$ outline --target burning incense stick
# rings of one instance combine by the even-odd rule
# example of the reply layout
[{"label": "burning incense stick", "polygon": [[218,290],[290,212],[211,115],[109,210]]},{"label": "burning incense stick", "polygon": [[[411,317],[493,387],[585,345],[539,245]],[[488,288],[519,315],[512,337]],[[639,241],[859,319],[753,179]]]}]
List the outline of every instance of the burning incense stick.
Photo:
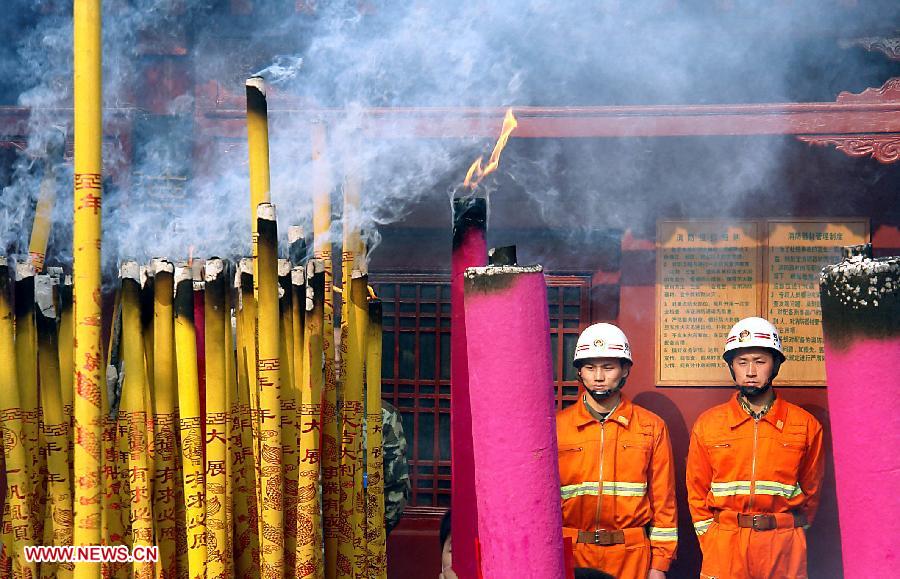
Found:
[{"label": "burning incense stick", "polygon": [[258,512],[258,448],[254,434],[257,429],[255,384],[251,385],[251,375],[255,376],[252,369],[256,364],[248,359],[255,359],[254,333],[255,329],[255,301],[252,288],[252,262],[248,259],[241,261],[235,276],[237,342],[236,346],[237,370],[237,387],[236,406],[238,410],[237,418],[234,422],[240,442],[240,453],[235,453],[235,470],[238,477],[235,487],[234,517],[236,538],[235,569],[238,576],[250,576],[258,573],[260,518]]},{"label": "burning incense stick", "polygon": [[249,409],[250,439],[253,456],[254,503],[253,518],[256,528],[253,534],[256,538],[257,548],[253,557],[256,562],[254,573],[258,572],[262,532],[262,493],[260,448],[259,391],[257,377],[257,354],[256,337],[258,324],[257,315],[257,302],[254,295],[253,260],[249,258],[240,259],[240,281],[242,336],[244,342],[241,347],[247,379],[247,394]]},{"label": "burning incense stick", "polygon": [[207,574],[211,576],[229,575],[230,552],[226,551],[228,542],[227,536],[232,532],[227,523],[226,482],[229,475],[227,467],[229,424],[226,396],[225,371],[227,360],[225,345],[226,322],[224,262],[220,259],[214,258],[206,261],[205,276],[204,320],[206,372],[205,459],[206,489],[206,528]]},{"label": "burning incense stick", "polygon": [[177,385],[182,453],[182,472],[183,476],[189,573],[191,577],[205,576],[206,568],[205,479],[203,465],[203,439],[201,425],[199,381],[197,365],[197,344],[195,335],[194,314],[193,275],[191,270],[184,262],[177,265],[174,272],[175,293],[173,307],[175,316],[174,331],[177,377]]},{"label": "burning incense stick", "polygon": [[[900,530],[900,523],[884,514],[900,511],[900,500],[896,492],[900,479],[900,459],[896,453],[883,451],[900,445],[900,422],[892,404],[876,403],[896,399],[897,377],[900,372],[900,256],[872,260],[871,245],[846,247],[843,262],[823,268],[820,285],[826,368],[828,379],[828,405],[831,424],[844,571],[846,577],[890,576],[893,572],[893,560],[900,552],[896,540]],[[874,536],[868,531],[873,525],[880,530]]]},{"label": "burning incense stick", "polygon": [[325,575],[327,579],[335,579],[337,575],[337,558],[339,511],[338,507],[339,493],[337,473],[339,469],[339,457],[336,378],[334,363],[335,358],[333,306],[334,308],[332,248],[330,236],[331,220],[331,205],[330,200],[331,184],[330,167],[325,153],[326,133],[324,124],[316,123],[312,128],[314,257],[324,263],[324,297],[323,324],[324,379],[322,409],[322,429],[323,506],[326,570]]},{"label": "burning incense stick", "polygon": [[469,399],[469,374],[466,350],[466,329],[464,295],[464,274],[467,267],[484,266],[487,262],[487,247],[485,236],[487,213],[487,201],[482,196],[453,200],[453,243],[451,285],[451,453],[453,457],[451,495],[454,550],[458,555],[459,564],[453,563],[462,577],[476,577],[476,564],[475,541],[477,534],[477,511],[474,463],[472,444],[472,420]]},{"label": "burning incense stick", "polygon": [[226,423],[227,427],[225,469],[227,474],[225,480],[225,501],[223,506],[225,513],[226,542],[224,547],[226,575],[231,576],[235,575],[234,567],[235,535],[234,506],[237,501],[246,501],[246,496],[238,496],[237,487],[247,488],[243,470],[238,470],[244,459],[244,449],[242,445],[240,403],[237,388],[237,377],[233,317],[234,293],[228,281],[235,279],[233,262],[224,261],[223,274],[224,314],[223,318],[224,342],[224,352],[225,406],[227,414]]},{"label": "burning incense stick", "polygon": [[301,402],[299,417],[299,429],[301,456],[299,474],[297,540],[297,576],[319,579],[325,575],[322,555],[323,539],[319,500],[322,459],[320,442],[322,431],[322,394],[324,381],[323,370],[323,349],[325,266],[321,260],[308,261],[306,268],[306,281],[312,296],[304,319],[303,350],[303,375],[305,380],[301,385]]},{"label": "burning incense stick", "polygon": [[52,223],[52,214],[55,203],[57,182],[53,164],[62,159],[64,146],[64,135],[61,139],[53,141],[48,148],[44,161],[44,174],[41,181],[29,245],[29,259],[38,274],[44,270],[45,259]]},{"label": "burning incense stick", "polygon": [[35,316],[35,272],[31,263],[21,263],[16,265],[15,299],[15,316],[17,372],[17,381],[22,412],[24,442],[27,454],[30,458],[28,472],[31,482],[35,526],[34,533],[35,538],[42,537],[44,520],[41,515],[46,504],[46,487],[43,483],[42,474],[46,469],[46,456],[39,452],[39,413],[37,335]]},{"label": "burning incense stick", "polygon": [[255,75],[246,80],[247,122],[250,183],[250,196],[252,235],[252,254],[254,258],[258,255],[257,250],[257,208],[260,203],[269,202],[270,183],[269,160],[269,146],[266,91],[264,79]]},{"label": "burning incense stick", "polygon": [[256,379],[259,396],[260,448],[262,501],[261,506],[263,529],[261,539],[261,576],[268,577],[282,573],[284,562],[283,492],[284,484],[282,472],[280,366],[279,355],[279,324],[277,262],[277,231],[274,206],[267,203],[261,203],[257,212],[258,248],[258,318],[257,347],[258,353]]},{"label": "burning incense stick", "polygon": [[491,154],[487,165],[482,166],[483,157],[479,157],[470,167],[464,181],[464,186],[469,189],[474,191],[485,177],[498,169],[501,154],[506,145],[510,135],[517,126],[517,121],[510,108],[506,111],[500,135]]},{"label": "burning incense stick", "polygon": [[295,380],[294,353],[295,347],[293,321],[293,293],[291,279],[291,265],[287,259],[278,259],[279,325],[279,348],[281,391],[282,474],[284,482],[284,540],[285,544],[284,563],[285,575],[294,576],[296,563],[297,483],[297,472],[299,456],[297,430],[296,425],[299,394]]},{"label": "burning incense stick", "polygon": [[346,343],[342,344],[343,390],[343,404],[341,420],[342,431],[340,455],[340,487],[347,492],[341,492],[339,532],[339,552],[337,564],[338,577],[354,577],[364,575],[366,558],[363,538],[356,535],[364,529],[364,509],[359,508],[361,501],[359,495],[362,491],[362,426],[364,415],[363,401],[364,369],[368,320],[367,291],[367,277],[359,272],[353,272],[349,286],[345,286],[344,299],[346,304],[342,327],[346,324]]},{"label": "burning incense stick", "polygon": [[[141,325],[139,267],[136,262],[125,262],[120,268],[120,278],[122,290],[123,339],[124,377],[119,413],[120,433],[124,427],[127,437],[127,476],[130,499],[130,524],[134,545],[150,546],[154,544],[154,529],[152,513],[149,450],[146,422],[145,393],[147,389],[144,354],[144,344]],[[136,578],[149,579],[153,574],[153,564],[135,562],[133,570]]]},{"label": "burning incense stick", "polygon": [[181,566],[187,570],[187,555],[177,553],[178,521],[184,518],[183,501],[183,491],[180,492],[182,476],[178,456],[178,425],[174,338],[174,267],[172,263],[163,259],[155,259],[150,263],[154,273],[153,296],[153,364],[152,368],[154,391],[153,404],[156,476],[154,482],[154,514],[157,533],[156,543],[159,548],[159,560],[158,567],[163,575],[176,573],[181,559]]},{"label": "burning incense stick", "polygon": [[[469,268],[465,275],[465,310],[468,364],[470,377],[472,420],[482,571],[484,577],[564,578],[564,564],[555,427],[555,411],[549,325],[545,280],[540,266],[526,267],[499,267]],[[529,377],[529,386],[518,390],[514,398],[507,395],[505,378],[511,371]],[[509,540],[524,528],[529,529],[527,541]]]},{"label": "burning incense stick", "polygon": [[[75,545],[98,545],[101,540],[101,448],[103,400],[102,385],[104,380],[101,347],[101,266],[102,132],[101,49],[101,0],[79,0],[74,3],[74,166],[74,264],[75,338],[74,342],[75,378],[75,535]],[[96,576],[101,569],[96,564],[78,564],[78,577]]]},{"label": "burning incense stick", "polygon": [[[11,289],[12,285],[8,262],[5,257],[0,257],[0,392],[4,393],[0,403],[0,410],[4,417],[4,426],[10,434],[2,437],[8,491],[6,497],[10,509],[9,530],[3,530],[2,537],[5,553],[13,559],[6,568],[20,575],[31,573],[33,577],[37,571],[37,565],[25,561],[23,547],[34,544],[36,540],[32,488],[29,470],[33,455],[29,455],[23,441],[25,430],[21,396],[17,381],[17,366]],[[18,530],[18,534],[13,533],[14,528]]]},{"label": "burning incense stick", "polygon": [[382,428],[381,379],[383,331],[382,326],[383,308],[380,300],[374,299],[369,302],[369,315],[368,336],[366,346],[366,366],[365,370],[366,392],[366,449],[366,526],[367,572],[366,577],[373,579],[386,579],[387,573],[384,494],[383,435]]},{"label": "burning incense stick", "polygon": [[[38,336],[38,358],[41,404],[44,426],[43,430],[44,450],[47,456],[47,484],[49,500],[48,518],[45,522],[45,529],[52,527],[52,545],[72,545],[74,516],[72,499],[69,454],[69,419],[64,410],[60,382],[60,369],[58,352],[57,301],[55,283],[49,276],[38,276],[35,289],[38,307],[36,317]],[[44,565],[42,571],[58,577],[70,577],[74,566],[70,562],[57,565]]]}]

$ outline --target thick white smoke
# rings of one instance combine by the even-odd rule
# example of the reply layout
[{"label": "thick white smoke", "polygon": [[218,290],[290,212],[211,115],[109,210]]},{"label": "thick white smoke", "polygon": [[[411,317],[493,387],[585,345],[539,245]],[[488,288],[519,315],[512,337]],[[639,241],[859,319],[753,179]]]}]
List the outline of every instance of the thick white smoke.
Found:
[{"label": "thick white smoke", "polygon": [[[231,94],[242,95],[244,78],[261,72],[271,85],[272,199],[278,207],[280,228],[310,222],[310,130],[307,118],[278,112],[279,102],[345,110],[329,123],[329,146],[337,206],[343,169],[354,165],[363,179],[363,210],[359,218],[376,244],[378,225],[400,221],[422,197],[451,195],[471,161],[492,144],[478,139],[413,139],[398,126],[389,139],[364,139],[359,130],[364,109],[371,107],[474,107],[721,103],[834,99],[814,92],[829,84],[809,73],[821,47],[808,38],[830,38],[829,51],[843,38],[897,21],[897,2],[870,0],[865,11],[809,0],[761,6],[730,2],[598,2],[550,1],[444,2],[437,0],[368,3],[355,0],[316,3],[314,14],[296,10],[297,2],[253,2],[251,15],[230,14],[232,3],[212,0],[108,0],[104,2],[104,97],[108,124],[105,163],[109,169],[128,159],[127,177],[106,191],[104,210],[104,258],[110,268],[123,259],[145,260],[154,255],[184,257],[192,245],[198,255],[235,256],[249,252],[250,211],[245,141],[217,142],[208,163],[194,163],[193,154],[208,145],[199,126],[205,104],[190,89],[215,81]],[[712,173],[665,166],[673,160],[647,154],[651,147],[642,139],[608,139],[598,144],[515,140],[515,133],[501,164],[497,196],[520,196],[531,221],[560,225],[572,214],[596,216],[590,227],[626,228],[639,222],[651,193],[632,194],[678,169],[680,199],[653,199],[679,213],[725,214],[745,205],[748,195],[764,192],[781,167],[780,151],[770,143],[751,139],[740,158],[721,156],[715,140],[694,143],[696,154],[717,159]],[[27,149],[17,154],[0,201],[0,250],[24,255],[47,143],[54,134],[71,129],[71,5],[54,1],[12,0],[3,29],[14,41],[0,48],[0,98],[30,109]],[[146,88],[148,67],[161,58],[149,46],[184,46],[185,94],[175,95],[161,116],[142,109],[141,86]],[[70,166],[63,160],[49,261],[69,261],[71,221]],[[852,71],[865,52],[844,50],[845,60],[832,66]],[[130,144],[122,141],[115,126],[129,126]],[[569,232],[577,237],[584,227],[576,220]]]}]

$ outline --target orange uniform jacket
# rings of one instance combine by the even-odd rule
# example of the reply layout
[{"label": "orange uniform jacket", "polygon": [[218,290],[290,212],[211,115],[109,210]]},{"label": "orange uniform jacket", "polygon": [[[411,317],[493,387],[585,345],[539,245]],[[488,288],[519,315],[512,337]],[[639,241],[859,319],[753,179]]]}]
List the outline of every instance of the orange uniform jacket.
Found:
[{"label": "orange uniform jacket", "polygon": [[[557,414],[557,426],[564,535],[576,539],[578,531],[611,530],[636,528],[650,537],[650,568],[667,571],[674,557],[677,543],[677,531],[673,461],[670,439],[665,423],[653,413],[632,403],[623,396],[616,410],[602,423],[591,416],[581,400]],[[606,547],[582,544],[576,547],[576,566],[602,568],[597,561],[584,560]],[[632,533],[626,533],[626,541]]]},{"label": "orange uniform jacket", "polygon": [[813,521],[819,502],[824,465],[823,454],[823,432],[820,423],[806,411],[777,397],[767,414],[756,422],[751,418],[734,396],[728,403],[714,407],[701,415],[693,427],[688,458],[686,479],[689,505],[694,526],[703,547],[703,536],[712,524],[716,511],[731,511],[739,513],[795,513],[805,515],[809,523]]}]

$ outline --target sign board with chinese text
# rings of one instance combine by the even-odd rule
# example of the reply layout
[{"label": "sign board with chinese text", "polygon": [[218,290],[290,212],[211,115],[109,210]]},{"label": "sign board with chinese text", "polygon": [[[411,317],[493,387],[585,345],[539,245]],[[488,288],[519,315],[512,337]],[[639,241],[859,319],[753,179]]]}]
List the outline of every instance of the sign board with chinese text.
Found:
[{"label": "sign board with chinese text", "polygon": [[657,300],[656,383],[661,386],[720,386],[732,382],[729,373],[721,358],[722,344],[729,328],[741,318],[759,313],[762,309],[762,256],[760,238],[762,231],[760,224],[754,221],[663,221],[658,224],[657,239]]},{"label": "sign board with chinese text", "polygon": [[774,384],[781,386],[822,386],[826,384],[817,276],[824,265],[840,261],[841,246],[865,243],[869,240],[869,221],[860,219],[773,219],[766,221],[662,221],[658,223],[657,254],[656,383],[661,386],[725,386],[733,383],[721,356],[723,340],[733,323],[746,316],[761,316],[770,319],[780,331],[787,360]]},{"label": "sign board with chinese text", "polygon": [[782,367],[774,384],[778,386],[824,386],[826,382],[819,290],[819,275],[823,266],[841,261],[841,246],[861,244],[869,241],[869,225],[867,220],[792,220],[768,220],[765,251],[766,269],[766,317],[779,329],[787,361]]}]

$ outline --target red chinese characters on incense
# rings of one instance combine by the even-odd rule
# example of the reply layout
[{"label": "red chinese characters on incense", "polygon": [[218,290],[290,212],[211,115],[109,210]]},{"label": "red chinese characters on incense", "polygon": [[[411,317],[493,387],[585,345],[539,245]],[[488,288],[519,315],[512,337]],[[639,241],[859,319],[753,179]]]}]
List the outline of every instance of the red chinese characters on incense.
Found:
[{"label": "red chinese characters on incense", "polygon": [[900,521],[893,515],[900,511],[900,495],[895,491],[900,484],[900,455],[893,450],[900,446],[900,417],[896,410],[898,379],[900,366],[900,257],[872,259],[871,245],[845,247],[843,262],[823,269],[820,288],[828,391],[828,402],[832,433],[844,572],[847,579],[894,576],[900,549],[896,539],[900,534]]}]

